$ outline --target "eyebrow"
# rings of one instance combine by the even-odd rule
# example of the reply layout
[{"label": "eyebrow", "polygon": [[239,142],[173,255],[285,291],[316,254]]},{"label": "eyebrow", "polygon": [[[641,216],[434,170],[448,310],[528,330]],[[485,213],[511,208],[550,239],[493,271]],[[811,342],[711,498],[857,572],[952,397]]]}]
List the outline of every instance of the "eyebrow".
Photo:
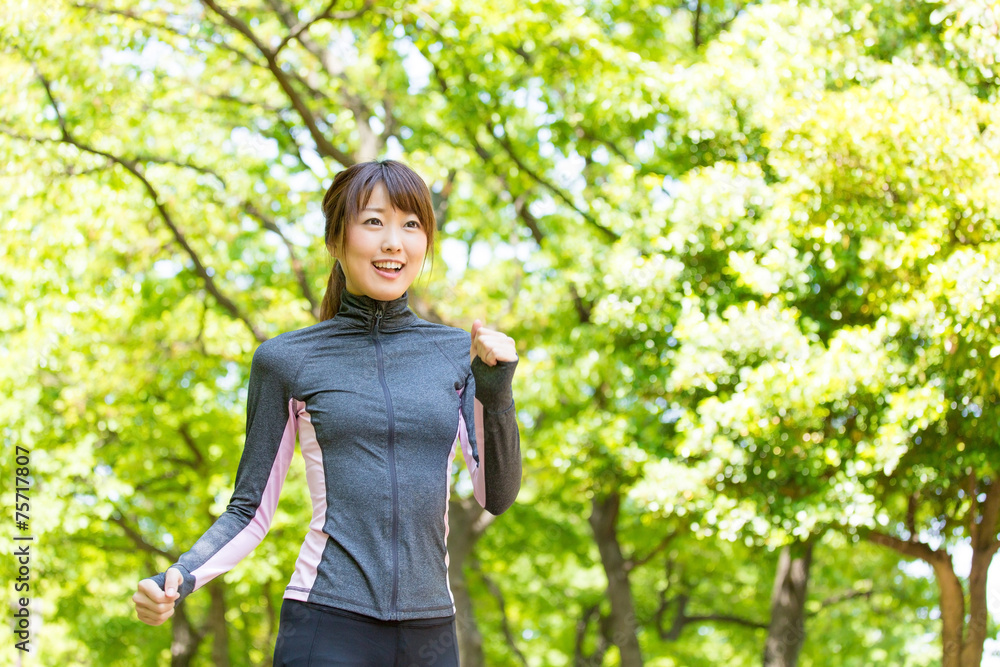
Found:
[{"label": "eyebrow", "polygon": [[[367,207],[361,210],[362,213],[366,211],[372,211],[380,213],[383,213],[388,209],[376,207]],[[407,213],[406,216],[411,216],[419,220],[419,216],[414,213]]]}]

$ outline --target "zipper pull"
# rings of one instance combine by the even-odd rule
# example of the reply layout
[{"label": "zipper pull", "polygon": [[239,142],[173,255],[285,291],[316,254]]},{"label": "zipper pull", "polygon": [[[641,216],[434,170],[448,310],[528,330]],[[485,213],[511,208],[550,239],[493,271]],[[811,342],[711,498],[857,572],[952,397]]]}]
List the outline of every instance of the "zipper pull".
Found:
[{"label": "zipper pull", "polygon": [[380,329],[381,320],[383,315],[383,311],[384,305],[380,303],[376,310],[375,316],[375,320],[373,326],[373,331]]}]

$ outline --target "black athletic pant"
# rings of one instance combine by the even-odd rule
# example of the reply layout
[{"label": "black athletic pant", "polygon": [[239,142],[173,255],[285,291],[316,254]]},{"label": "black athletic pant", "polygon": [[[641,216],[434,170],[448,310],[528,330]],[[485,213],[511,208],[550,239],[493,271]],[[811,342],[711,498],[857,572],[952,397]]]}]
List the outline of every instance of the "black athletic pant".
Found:
[{"label": "black athletic pant", "polygon": [[283,599],[272,667],[459,667],[458,649],[454,616],[440,618],[397,621],[384,621],[348,611],[313,603]]}]

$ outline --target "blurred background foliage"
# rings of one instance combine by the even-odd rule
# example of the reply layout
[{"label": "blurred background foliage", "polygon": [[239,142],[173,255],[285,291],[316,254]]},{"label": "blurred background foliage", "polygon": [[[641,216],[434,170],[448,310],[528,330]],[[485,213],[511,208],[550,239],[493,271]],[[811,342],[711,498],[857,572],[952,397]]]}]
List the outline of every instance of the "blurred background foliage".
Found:
[{"label": "blurred background foliage", "polygon": [[[259,341],[315,322],[330,264],[322,243],[321,195],[339,168],[357,161],[393,156],[414,166],[432,187],[441,233],[436,259],[411,291],[411,305],[423,317],[466,328],[476,316],[516,337],[522,361],[515,381],[526,471],[518,504],[496,521],[470,501],[464,470],[456,467],[450,545],[464,666],[999,665],[1000,572],[986,578],[998,548],[1000,501],[1000,252],[1000,4],[990,0],[868,1],[366,0],[3,0],[0,22],[0,416],[4,480],[14,480],[14,446],[31,450],[32,611],[35,652],[24,665],[269,665],[283,592],[310,514],[302,464],[293,465],[271,533],[249,558],[185,602],[167,625],[151,629],[135,619],[130,598],[138,581],[172,564],[227,506],[241,449],[249,360]],[[2,664],[22,659],[7,639]]]}]

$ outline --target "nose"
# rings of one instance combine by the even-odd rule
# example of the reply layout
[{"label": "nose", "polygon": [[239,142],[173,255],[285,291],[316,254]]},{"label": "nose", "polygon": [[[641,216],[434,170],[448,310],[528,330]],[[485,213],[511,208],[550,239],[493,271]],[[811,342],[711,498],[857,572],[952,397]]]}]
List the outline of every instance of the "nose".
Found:
[{"label": "nose", "polygon": [[382,252],[393,252],[397,251],[401,248],[401,244],[399,236],[399,232],[394,225],[387,225],[384,232],[382,242]]}]

